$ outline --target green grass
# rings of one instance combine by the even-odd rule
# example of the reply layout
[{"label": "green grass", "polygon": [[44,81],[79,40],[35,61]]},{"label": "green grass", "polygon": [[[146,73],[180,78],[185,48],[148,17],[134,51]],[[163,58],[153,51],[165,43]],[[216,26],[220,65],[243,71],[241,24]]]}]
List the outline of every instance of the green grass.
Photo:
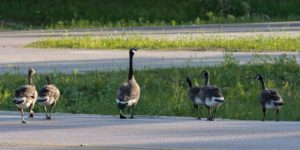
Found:
[{"label": "green grass", "polygon": [[172,49],[185,50],[196,50],[200,51],[205,50],[212,50],[219,49],[229,51],[239,51],[246,52],[250,51],[254,52],[269,51],[300,51],[300,37],[273,36],[265,37],[264,36],[248,37],[234,38],[230,39],[223,37],[206,38],[202,37],[193,38],[184,36],[179,37],[175,39],[159,38],[142,37],[137,35],[138,36],[120,37],[106,37],[102,38],[84,37],[74,37],[54,38],[50,38],[28,44],[27,47],[50,48],[74,48],[97,49],[127,49],[133,47],[137,47],[143,49],[152,49],[168,50]]},{"label": "green grass", "polygon": [[[222,65],[214,67],[192,67],[180,68],[158,69],[145,69],[135,72],[135,76],[141,88],[141,96],[136,113],[139,115],[156,115],[179,116],[195,116],[195,111],[187,95],[188,87],[184,79],[187,75],[191,77],[193,82],[199,84],[204,84],[200,79],[200,72],[207,69],[211,75],[211,84],[218,85],[222,91],[226,101],[220,108],[217,115],[222,118],[260,120],[262,115],[261,108],[258,97],[261,87],[259,81],[253,79],[256,74],[260,73],[264,75],[267,87],[272,88],[276,88],[281,94],[286,103],[282,108],[281,115],[283,120],[300,120],[299,107],[300,109],[300,91],[300,67],[296,62],[295,58],[289,58],[284,55],[278,58],[274,59],[267,57],[256,55],[252,61],[245,65],[240,66],[237,61],[229,54],[225,54],[225,61]],[[61,91],[62,95],[57,106],[56,111],[61,112],[98,114],[118,114],[118,109],[116,108],[115,97],[118,86],[127,78],[127,71],[117,71],[103,72],[97,71],[79,74],[75,71],[74,73],[69,75],[58,73],[51,73],[53,81]],[[0,76],[0,106],[1,110],[17,110],[11,100],[15,89],[20,85],[27,83],[25,75],[7,73]],[[45,83],[45,75],[38,74],[33,78],[38,89]],[[267,117],[269,119],[275,120],[275,111],[269,111]],[[207,116],[206,108],[202,107],[201,110],[203,116]],[[42,112],[41,106],[36,105],[35,112]]]},{"label": "green grass", "polygon": [[149,0],[145,1],[137,0],[53,0],[28,0],[24,1],[16,0],[0,0],[0,29],[34,29],[38,28],[51,29],[80,28],[117,27],[144,26],[151,26],[193,24],[218,23],[241,22],[274,21],[287,21],[291,20],[295,21],[300,19],[300,11],[298,7],[300,4],[299,0],[287,0],[289,1],[275,0],[272,1],[268,0],[221,0],[163,0]]}]

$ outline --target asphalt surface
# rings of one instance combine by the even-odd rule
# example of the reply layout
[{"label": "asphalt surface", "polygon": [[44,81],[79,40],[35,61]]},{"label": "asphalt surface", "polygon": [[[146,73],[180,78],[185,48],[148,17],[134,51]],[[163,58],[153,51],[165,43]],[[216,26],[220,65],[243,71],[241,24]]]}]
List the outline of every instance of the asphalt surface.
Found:
[{"label": "asphalt surface", "polygon": [[53,120],[44,120],[44,114],[36,114],[35,119],[31,120],[29,124],[20,124],[20,117],[18,112],[0,112],[0,148],[11,149],[49,149],[204,149],[213,150],[217,149],[246,150],[274,150],[291,149],[295,150],[300,149],[299,145],[300,133],[300,122],[284,121],[279,122],[271,121],[261,122],[263,121],[239,121],[218,119],[212,122],[204,119],[200,120],[188,117],[156,117],[138,116],[134,119],[121,120],[116,116],[112,116],[73,114],[55,114]]}]

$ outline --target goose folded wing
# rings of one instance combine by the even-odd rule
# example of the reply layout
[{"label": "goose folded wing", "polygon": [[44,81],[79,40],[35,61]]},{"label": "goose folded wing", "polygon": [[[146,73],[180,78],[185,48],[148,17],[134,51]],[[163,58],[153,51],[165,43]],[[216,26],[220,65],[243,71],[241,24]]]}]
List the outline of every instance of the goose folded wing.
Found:
[{"label": "goose folded wing", "polygon": [[36,90],[34,86],[29,85],[25,85],[20,87],[15,91],[15,96],[18,97],[22,97],[35,98],[36,96]]},{"label": "goose folded wing", "polygon": [[281,101],[281,97],[278,91],[273,89],[269,89],[271,90],[266,90],[262,91],[261,96],[263,100],[267,102],[270,101]]},{"label": "goose folded wing", "polygon": [[54,86],[52,85],[47,85],[49,86],[45,86],[42,90],[44,91],[40,91],[52,97],[58,97],[60,94],[59,90]]},{"label": "goose folded wing", "polygon": [[200,88],[198,87],[194,87],[189,89],[189,94],[188,92],[190,99],[196,98],[194,97],[198,96],[199,92],[200,92]]},{"label": "goose folded wing", "polygon": [[201,88],[200,91],[201,95],[203,95],[205,97],[213,97],[211,96],[218,97],[222,97],[221,91],[218,87],[214,86],[205,86]]},{"label": "goose folded wing", "polygon": [[137,100],[139,97],[140,92],[139,87],[137,84],[129,82],[124,82],[118,90],[117,95],[117,99],[120,101],[126,102],[132,100]]}]

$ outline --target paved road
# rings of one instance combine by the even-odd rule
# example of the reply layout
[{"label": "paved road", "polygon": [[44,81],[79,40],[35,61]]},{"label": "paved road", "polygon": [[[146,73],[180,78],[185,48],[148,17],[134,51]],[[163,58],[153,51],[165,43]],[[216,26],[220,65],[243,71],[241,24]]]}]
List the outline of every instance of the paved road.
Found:
[{"label": "paved road", "polygon": [[202,33],[238,33],[243,32],[241,33],[250,32],[290,32],[288,31],[299,32],[300,30],[300,21],[294,22],[278,22],[256,23],[234,24],[223,24],[201,25],[191,25],[173,26],[151,27],[143,27],[121,28],[112,28],[90,29],[85,29],[63,30],[50,30],[52,31],[44,30],[38,30],[19,32],[2,32],[1,36],[12,37],[30,37],[53,36],[76,35],[104,35],[137,34],[179,34]]},{"label": "paved road", "polygon": [[[212,122],[201,120],[201,121],[188,117],[151,117],[139,116],[135,119],[121,120],[116,116],[89,115],[61,114],[55,114],[54,119],[50,121],[44,119],[44,114],[37,114],[37,117],[28,124],[20,124],[19,112],[0,112],[0,148],[13,149],[40,149],[141,149],[205,149],[212,150],[216,149],[247,150],[274,150],[291,149],[295,150],[300,149],[299,145],[300,133],[300,122],[284,121],[279,122],[269,121],[264,122],[258,121],[248,121],[220,120]],[[81,148],[80,145],[85,147]]]},{"label": "paved road", "polygon": [[[66,32],[58,30],[52,31],[36,30],[33,31],[0,32],[0,73],[8,72],[16,72],[26,73],[28,66],[33,66],[41,73],[46,73],[55,71],[67,73],[71,73],[75,70],[80,72],[84,71],[99,70],[126,69],[128,66],[128,53],[125,51],[115,50],[111,51],[103,50],[82,50],[60,49],[43,49],[23,48],[28,43],[48,37],[64,36]],[[266,23],[244,24],[213,25],[191,26],[165,27],[131,28],[121,29],[117,28],[113,29],[97,29],[75,30],[71,30],[67,32],[68,35],[81,35],[90,34],[94,36],[119,35],[117,34],[127,35],[139,33],[146,36],[167,37],[171,38],[175,36],[179,36],[183,34],[194,36],[200,35],[211,36],[225,36],[229,37],[250,36],[259,34],[266,35],[280,35],[284,34],[288,36],[300,36],[300,22],[280,22],[278,23]],[[164,52],[150,51],[140,50],[135,59],[135,67],[138,69],[145,68],[170,67],[174,66],[178,67],[220,64],[223,60],[223,52],[198,52],[186,51]],[[243,64],[252,59],[252,53],[233,53]],[[264,53],[275,57],[283,53]],[[298,53],[287,53],[290,55],[295,55],[298,61],[300,61]]]},{"label": "paved road", "polygon": [[[84,72],[94,70],[110,70],[127,69],[128,65],[128,51],[106,51],[84,50],[46,50],[46,51],[38,49],[22,49],[21,51],[17,50],[17,51],[12,50],[0,52],[0,73],[9,72],[15,72],[26,73],[29,66],[33,66],[40,73],[46,73],[55,71],[59,72],[70,73],[74,71]],[[198,52],[186,51],[168,52],[146,51],[140,50],[136,55],[134,62],[134,66],[136,69],[151,68],[159,68],[178,67],[195,66],[216,65],[223,62],[223,52]],[[252,53],[234,53],[234,56],[240,60],[240,63],[244,63],[249,62],[252,58]],[[300,61],[300,55],[297,53],[286,53],[290,56],[295,55],[299,63]],[[263,54],[270,55],[276,57],[284,53],[260,53]],[[31,58],[29,60],[25,57]]]}]

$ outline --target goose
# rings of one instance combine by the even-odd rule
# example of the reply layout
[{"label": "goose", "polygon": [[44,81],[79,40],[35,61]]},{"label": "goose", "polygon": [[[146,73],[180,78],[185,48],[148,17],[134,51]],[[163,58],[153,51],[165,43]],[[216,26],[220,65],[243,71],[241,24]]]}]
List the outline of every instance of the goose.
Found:
[{"label": "goose", "polygon": [[200,121],[201,118],[199,114],[199,106],[204,104],[204,102],[200,99],[199,95],[200,87],[196,86],[193,86],[191,81],[189,77],[187,75],[186,79],[187,83],[188,83],[189,87],[188,93],[189,97],[193,104],[195,109],[196,109],[197,117]]},{"label": "goose", "polygon": [[28,71],[28,85],[23,85],[19,87],[15,90],[15,94],[13,98],[13,103],[19,108],[21,115],[21,119],[22,123],[27,123],[24,118],[24,113],[23,109],[28,108],[30,113],[29,116],[29,118],[33,118],[33,109],[38,95],[34,84],[32,78],[32,77],[35,73],[35,71],[31,66]]},{"label": "goose", "polygon": [[131,108],[131,114],[130,119],[133,119],[134,111],[140,96],[140,88],[134,77],[133,71],[133,67],[132,62],[134,54],[138,51],[137,50],[136,48],[131,48],[129,51],[129,68],[128,79],[122,83],[117,92],[116,98],[117,106],[119,109],[120,119],[126,119],[126,118],[123,114],[123,110],[126,108]]},{"label": "goose", "polygon": [[262,107],[263,115],[262,121],[265,121],[266,110],[269,109],[275,109],[276,111],[277,117],[277,121],[279,121],[279,112],[281,107],[284,103],[283,104],[283,100],[280,95],[278,91],[274,89],[267,89],[264,82],[263,76],[261,74],[257,74],[255,77],[255,79],[259,80],[261,83],[262,89],[260,95],[260,102]]},{"label": "goose", "polygon": [[[201,74],[202,78],[205,80],[205,84],[200,89],[199,94],[200,100],[201,98],[204,102],[204,103],[208,110],[209,116],[207,119],[209,121],[214,121],[214,115],[217,111],[217,109],[221,106],[224,101],[224,98],[222,94],[220,89],[216,86],[212,85],[209,85],[209,74],[207,71],[203,71]],[[213,109],[213,114],[212,112]]]},{"label": "goose", "polygon": [[[37,102],[42,106],[43,106],[45,111],[46,119],[50,120],[52,115],[53,110],[56,105],[58,100],[60,96],[60,92],[58,88],[50,82],[50,78],[48,75],[46,78],[47,82],[47,85],[44,85],[40,90],[38,94]],[[48,117],[47,106],[49,106],[50,104],[51,108],[50,114]]]}]

